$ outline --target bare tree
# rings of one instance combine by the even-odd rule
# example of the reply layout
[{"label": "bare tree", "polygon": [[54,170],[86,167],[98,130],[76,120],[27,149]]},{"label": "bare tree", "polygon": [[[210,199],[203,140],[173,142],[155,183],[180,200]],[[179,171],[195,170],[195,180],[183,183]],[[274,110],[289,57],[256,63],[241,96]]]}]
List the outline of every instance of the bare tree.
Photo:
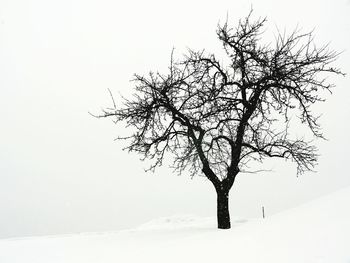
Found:
[{"label": "bare tree", "polygon": [[217,35],[222,44],[227,56],[227,63],[221,62],[212,54],[190,50],[182,60],[175,61],[172,56],[168,74],[152,73],[146,76],[135,75],[136,92],[132,98],[125,101],[123,106],[106,109],[100,117],[113,117],[115,122],[123,121],[135,130],[130,136],[121,138],[129,140],[128,150],[142,154],[144,158],[153,160],[150,170],[162,165],[166,154],[173,155],[173,168],[180,173],[186,170],[191,176],[204,174],[214,186],[217,193],[217,212],[218,228],[225,229],[231,228],[228,205],[229,192],[238,174],[247,168],[246,163],[252,160],[261,161],[267,157],[290,159],[296,163],[298,174],[311,170],[315,165],[317,160],[316,147],[304,139],[290,136],[288,128],[292,120],[298,120],[307,127],[315,137],[323,138],[317,116],[310,110],[313,104],[324,100],[324,90],[329,92],[334,85],[327,82],[326,77],[330,74],[343,74],[339,69],[329,66],[339,55],[326,46],[318,47],[314,45],[313,33],[302,34],[297,30],[288,35],[279,31],[273,43],[263,44],[261,39],[266,19],[252,21],[250,13],[245,19],[241,20],[236,28],[229,27],[227,22],[217,28]]}]

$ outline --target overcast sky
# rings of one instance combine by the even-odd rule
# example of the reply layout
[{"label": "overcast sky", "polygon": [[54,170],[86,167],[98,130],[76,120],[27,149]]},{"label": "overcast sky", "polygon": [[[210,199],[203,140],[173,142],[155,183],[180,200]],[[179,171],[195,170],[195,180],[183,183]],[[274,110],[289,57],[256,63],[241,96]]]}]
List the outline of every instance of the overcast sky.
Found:
[{"label": "overcast sky", "polygon": [[[168,64],[172,48],[176,47],[175,54],[179,57],[188,47],[220,52],[221,46],[215,35],[216,25],[227,17],[232,24],[247,14],[252,4],[255,17],[268,16],[268,30],[285,29],[290,32],[298,25],[306,31],[315,29],[316,42],[322,44],[330,42],[333,49],[344,52],[336,63],[345,72],[350,73],[350,0],[316,1],[286,1],[274,0],[250,2],[229,0],[203,1],[150,1],[64,0],[58,1],[36,0],[0,0],[0,237],[69,233],[85,231],[107,231],[131,227],[154,218],[176,214],[194,214],[204,216],[216,216],[216,198],[214,188],[206,179],[197,177],[191,180],[186,174],[178,178],[167,166],[153,174],[143,172],[147,165],[139,160],[139,156],[122,151],[123,144],[113,140],[121,131],[109,120],[98,120],[91,117],[88,112],[99,113],[101,108],[111,106],[108,90],[126,96],[132,92],[132,73],[146,74],[150,70],[164,70]],[[297,178],[295,165],[282,161],[266,161],[266,169],[273,168],[273,172],[254,174],[240,174],[231,191],[230,205],[232,217],[261,217],[261,206],[264,205],[267,216],[350,184],[349,167],[349,136],[350,82],[348,77],[331,78],[337,86],[327,101],[318,107],[322,114],[323,131],[329,140],[317,142],[321,154],[316,173],[308,173]]]}]

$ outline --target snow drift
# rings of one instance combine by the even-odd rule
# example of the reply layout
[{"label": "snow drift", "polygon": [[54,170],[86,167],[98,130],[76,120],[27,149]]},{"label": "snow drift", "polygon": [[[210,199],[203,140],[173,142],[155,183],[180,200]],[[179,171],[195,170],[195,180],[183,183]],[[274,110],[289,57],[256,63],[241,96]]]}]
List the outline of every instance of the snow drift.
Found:
[{"label": "snow drift", "polygon": [[346,188],[337,192],[284,212],[275,215],[265,219],[253,220],[233,220],[232,229],[228,230],[217,230],[215,219],[211,218],[200,218],[192,216],[178,216],[170,218],[162,218],[143,225],[136,229],[110,233],[79,234],[73,235],[0,240],[0,263],[52,263],[61,262],[70,263],[143,262],[222,262],[296,262],[300,263],[325,262],[350,262],[350,188]]}]

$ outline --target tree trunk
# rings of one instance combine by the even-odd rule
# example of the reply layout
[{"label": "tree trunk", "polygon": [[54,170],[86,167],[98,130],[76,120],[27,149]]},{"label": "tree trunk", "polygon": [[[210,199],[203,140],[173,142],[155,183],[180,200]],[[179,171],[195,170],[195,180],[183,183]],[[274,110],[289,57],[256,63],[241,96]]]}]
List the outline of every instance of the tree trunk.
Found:
[{"label": "tree trunk", "polygon": [[229,229],[231,226],[230,222],[229,207],[228,205],[229,201],[229,195],[227,190],[227,192],[223,190],[217,190],[217,216],[218,228],[221,229]]}]

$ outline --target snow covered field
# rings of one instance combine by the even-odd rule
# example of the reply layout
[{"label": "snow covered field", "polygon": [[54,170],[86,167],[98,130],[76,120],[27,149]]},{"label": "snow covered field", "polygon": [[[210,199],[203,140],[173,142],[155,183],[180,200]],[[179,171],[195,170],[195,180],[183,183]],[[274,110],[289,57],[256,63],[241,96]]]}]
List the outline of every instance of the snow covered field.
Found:
[{"label": "snow covered field", "polygon": [[301,263],[324,262],[350,262],[350,188],[346,188],[337,192],[284,212],[265,219],[255,220],[233,220],[233,226],[231,230],[216,230],[214,218],[200,218],[192,216],[178,216],[154,220],[135,229],[111,233],[93,233],[59,236],[6,239],[0,240],[0,263],[7,263],[77,263],[134,262],[219,262],[287,262]]}]

